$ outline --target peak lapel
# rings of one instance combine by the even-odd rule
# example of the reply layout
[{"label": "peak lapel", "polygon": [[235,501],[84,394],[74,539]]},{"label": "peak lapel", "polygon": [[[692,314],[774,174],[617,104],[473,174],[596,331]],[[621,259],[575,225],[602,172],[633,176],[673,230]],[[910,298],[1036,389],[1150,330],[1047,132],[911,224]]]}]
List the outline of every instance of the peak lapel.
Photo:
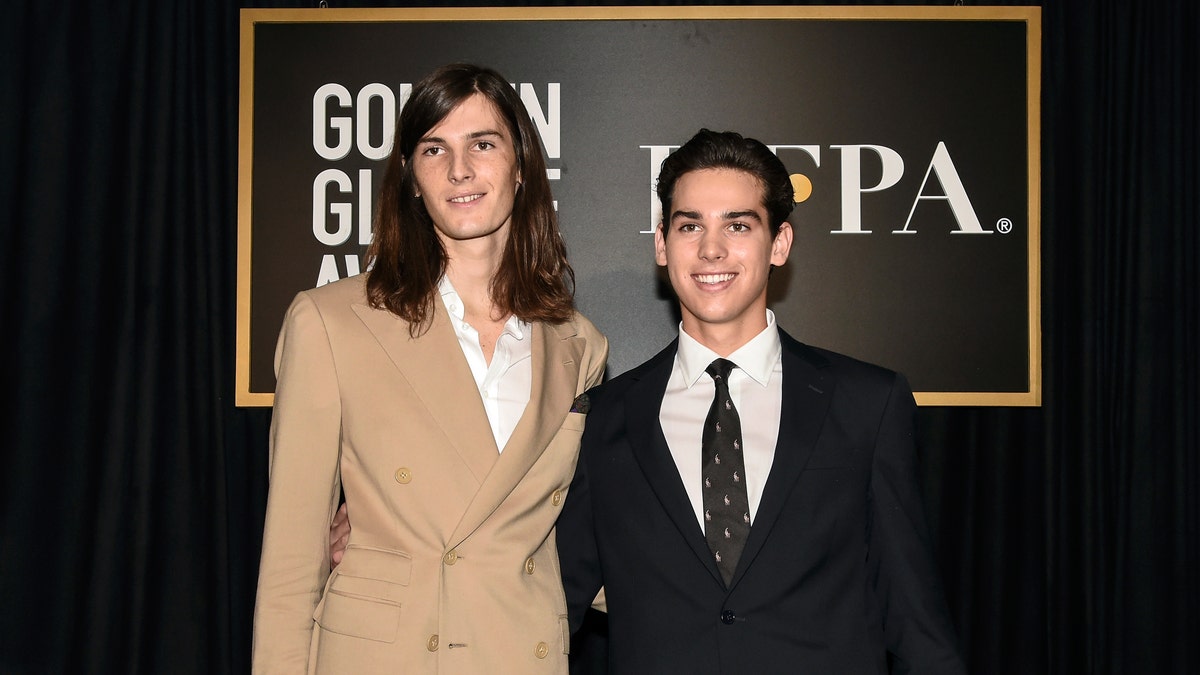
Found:
[{"label": "peak lapel", "polygon": [[498,457],[495,441],[469,367],[459,345],[443,303],[438,299],[434,303],[434,315],[428,331],[416,339],[410,337],[407,322],[386,311],[374,309],[364,304],[354,304],[353,310],[375,337],[411,388],[441,429],[447,440],[468,466],[477,482],[482,483]]},{"label": "peak lapel", "polygon": [[835,384],[826,374],[820,364],[809,362],[800,356],[798,350],[804,347],[781,332],[782,343],[783,383],[780,426],[774,458],[748,539],[731,583],[735,586],[761,549],[812,452],[828,411]]},{"label": "peak lapel", "polygon": [[677,344],[673,344],[660,353],[657,363],[649,368],[639,381],[631,385],[625,398],[625,411],[627,423],[626,435],[636,460],[663,508],[691,549],[718,583],[724,584],[707,543],[664,435],[659,419],[659,415],[665,390],[673,368]]},{"label": "peak lapel", "polygon": [[456,546],[484,522],[512,491],[542,454],[561,427],[574,399],[585,345],[582,338],[577,337],[573,324],[552,325],[536,323],[531,326],[532,344],[532,372],[530,400],[504,449],[461,519],[451,538],[450,545]]}]

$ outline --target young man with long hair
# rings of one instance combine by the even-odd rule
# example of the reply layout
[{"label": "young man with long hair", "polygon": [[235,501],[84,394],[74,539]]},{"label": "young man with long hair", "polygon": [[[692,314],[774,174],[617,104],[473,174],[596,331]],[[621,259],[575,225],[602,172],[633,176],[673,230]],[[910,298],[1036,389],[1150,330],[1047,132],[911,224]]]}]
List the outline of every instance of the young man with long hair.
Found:
[{"label": "young man with long hair", "polygon": [[[370,272],[298,294],[288,310],[276,352],[277,385],[270,443],[270,483],[255,617],[254,673],[566,673],[569,638],[554,528],[576,459],[585,415],[574,406],[577,395],[601,380],[607,351],[605,338],[573,308],[573,276],[557,226],[538,136],[518,96],[503,76],[490,69],[456,63],[439,69],[416,84],[398,120],[368,251]],[[355,526],[332,574],[329,544],[330,522],[342,493]]]}]

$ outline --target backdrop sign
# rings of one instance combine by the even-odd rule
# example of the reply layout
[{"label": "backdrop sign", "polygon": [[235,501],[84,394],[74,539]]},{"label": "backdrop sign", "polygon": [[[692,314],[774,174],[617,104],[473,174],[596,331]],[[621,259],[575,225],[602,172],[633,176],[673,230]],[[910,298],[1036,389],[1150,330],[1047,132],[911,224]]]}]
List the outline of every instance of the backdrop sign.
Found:
[{"label": "backdrop sign", "polygon": [[274,385],[273,352],[284,312],[296,292],[359,273],[395,119],[416,81],[444,62],[467,61],[493,66],[512,80],[542,137],[562,230],[576,274],[578,307],[611,339],[610,377],[635,366],[673,339],[679,321],[673,298],[653,260],[653,229],[659,218],[652,185],[662,158],[701,128],[739,131],[773,147],[800,186],[812,189],[790,216],[796,233],[790,263],[774,274],[769,299],[781,325],[801,340],[905,372],[923,405],[1040,405],[1039,205],[1040,11],[1035,7],[850,8],[846,7],[623,8],[336,10],[242,10],[237,404],[271,405]]}]

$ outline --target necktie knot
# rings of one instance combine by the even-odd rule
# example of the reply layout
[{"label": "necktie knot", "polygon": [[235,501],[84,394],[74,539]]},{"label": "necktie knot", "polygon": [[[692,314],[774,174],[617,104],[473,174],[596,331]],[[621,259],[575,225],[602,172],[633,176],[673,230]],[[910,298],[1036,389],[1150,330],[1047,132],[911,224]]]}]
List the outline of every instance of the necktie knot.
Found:
[{"label": "necktie knot", "polygon": [[734,368],[736,368],[736,364],[724,358],[717,358],[706,368],[706,372],[712,377],[717,387],[728,387],[728,377]]}]

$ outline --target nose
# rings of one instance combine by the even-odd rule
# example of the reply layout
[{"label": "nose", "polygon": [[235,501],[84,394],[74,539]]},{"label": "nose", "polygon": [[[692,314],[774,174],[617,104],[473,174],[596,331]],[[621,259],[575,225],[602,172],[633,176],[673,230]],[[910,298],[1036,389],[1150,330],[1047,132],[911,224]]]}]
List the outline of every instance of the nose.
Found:
[{"label": "nose", "polygon": [[708,228],[703,233],[698,252],[700,258],[707,261],[715,261],[723,259],[727,255],[726,243],[721,231],[715,228]]},{"label": "nose", "polygon": [[473,169],[471,159],[469,153],[461,153],[457,152],[452,154],[448,167],[448,178],[453,183],[457,183],[470,178],[473,176]]}]

